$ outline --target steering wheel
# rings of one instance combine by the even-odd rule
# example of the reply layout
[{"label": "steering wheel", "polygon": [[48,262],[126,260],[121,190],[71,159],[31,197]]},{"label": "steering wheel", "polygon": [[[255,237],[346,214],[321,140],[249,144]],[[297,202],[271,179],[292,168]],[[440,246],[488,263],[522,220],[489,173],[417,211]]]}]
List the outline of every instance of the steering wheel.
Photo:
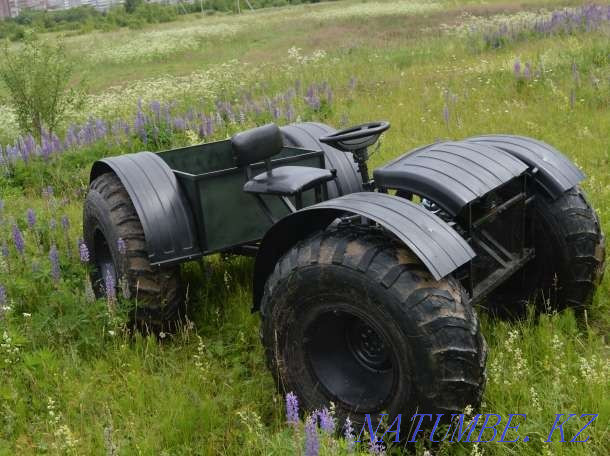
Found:
[{"label": "steering wheel", "polygon": [[361,124],[356,126],[340,130],[332,134],[319,138],[320,142],[327,144],[343,151],[354,151],[366,149],[377,141],[381,134],[390,128],[390,123],[386,121],[373,122]]}]

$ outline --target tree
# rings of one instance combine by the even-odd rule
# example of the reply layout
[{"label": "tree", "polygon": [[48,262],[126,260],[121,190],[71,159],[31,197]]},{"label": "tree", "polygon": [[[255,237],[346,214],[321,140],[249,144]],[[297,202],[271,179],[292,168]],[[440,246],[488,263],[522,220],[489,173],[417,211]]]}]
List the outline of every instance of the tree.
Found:
[{"label": "tree", "polygon": [[28,39],[24,44],[11,50],[7,43],[4,48],[4,62],[0,64],[0,78],[8,88],[9,100],[16,113],[19,125],[23,133],[32,133],[39,141],[45,128],[51,133],[55,130],[68,109],[79,104],[83,91],[71,85],[71,79],[73,72],[73,64],[68,61],[63,44],[54,45],[40,41]]},{"label": "tree", "polygon": [[125,0],[124,4],[124,8],[127,13],[133,13],[142,2],[142,0]]}]

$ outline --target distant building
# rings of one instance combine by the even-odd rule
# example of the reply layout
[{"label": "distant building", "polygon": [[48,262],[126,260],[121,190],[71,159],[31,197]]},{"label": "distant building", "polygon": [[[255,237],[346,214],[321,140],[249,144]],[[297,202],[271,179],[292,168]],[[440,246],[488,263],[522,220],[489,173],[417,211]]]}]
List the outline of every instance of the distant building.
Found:
[{"label": "distant building", "polygon": [[8,17],[10,17],[10,11],[9,0],[0,0],[0,19]]}]

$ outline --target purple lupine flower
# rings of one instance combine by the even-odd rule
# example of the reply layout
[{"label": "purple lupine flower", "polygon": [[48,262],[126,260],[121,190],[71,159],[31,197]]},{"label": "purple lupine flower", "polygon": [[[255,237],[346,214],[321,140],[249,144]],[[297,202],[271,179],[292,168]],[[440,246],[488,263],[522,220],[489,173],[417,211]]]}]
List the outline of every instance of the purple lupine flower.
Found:
[{"label": "purple lupine flower", "polygon": [[285,400],[286,402],[286,411],[287,423],[294,425],[299,424],[299,405],[297,396],[291,392],[286,394]]},{"label": "purple lupine flower", "polygon": [[351,91],[355,90],[357,84],[357,80],[355,76],[352,76],[350,79],[349,84],[349,88]]},{"label": "purple lupine flower", "polygon": [[319,456],[319,440],[317,430],[316,418],[313,414],[307,418],[305,426],[305,456]]},{"label": "purple lupine flower", "polygon": [[376,442],[370,441],[369,444],[369,453],[373,455],[375,455],[382,456],[386,454],[385,450],[385,446],[383,442],[384,441],[378,440]]},{"label": "purple lupine flower", "polygon": [[327,433],[331,435],[334,431],[335,425],[334,419],[329,410],[326,407],[316,413],[319,421],[320,428]]},{"label": "purple lupine flower", "polygon": [[32,208],[28,208],[27,211],[27,223],[29,228],[32,229],[35,227],[36,223],[36,216],[35,212]]},{"label": "purple lupine flower", "polygon": [[79,244],[79,248],[80,260],[83,263],[87,263],[90,261],[90,257],[89,250],[85,242],[81,240]]},{"label": "purple lupine flower", "polygon": [[19,228],[16,224],[13,224],[12,229],[13,240],[14,242],[15,248],[20,255],[23,255],[25,250],[25,242],[22,234],[20,229]]},{"label": "purple lupine flower", "polygon": [[117,248],[119,252],[121,255],[125,255],[127,251],[127,246],[125,241],[123,238],[119,237],[117,240]]},{"label": "purple lupine flower", "polygon": [[513,70],[516,77],[520,77],[521,75],[521,65],[519,60],[516,60],[513,67]]},{"label": "purple lupine flower", "polygon": [[[0,285],[0,306],[4,306],[6,304],[7,298],[6,291],[5,287],[1,284]],[[0,308],[0,315],[2,314],[2,310],[4,310]]]},{"label": "purple lupine flower", "polygon": [[524,78],[529,80],[531,77],[532,72],[531,70],[531,66],[529,62],[528,61],[525,65],[523,73],[523,76]]},{"label": "purple lupine flower", "polygon": [[352,423],[349,417],[347,417],[345,421],[343,435],[347,443],[348,449],[350,451],[354,448],[355,444],[355,439],[354,430],[352,424]]},{"label": "purple lupine flower", "polygon": [[56,229],[57,225],[57,223],[55,219],[53,218],[51,218],[49,222],[49,228],[52,232],[53,231]]},{"label": "purple lupine flower", "polygon": [[52,245],[49,253],[49,257],[51,265],[51,276],[56,282],[60,280],[60,272],[59,253],[56,246]]},{"label": "purple lupine flower", "polygon": [[7,244],[6,241],[3,241],[1,251],[2,255],[5,259],[8,258],[9,254],[9,249]]},{"label": "purple lupine flower", "polygon": [[114,275],[110,269],[107,269],[104,276],[105,289],[107,298],[111,300],[116,297],[116,281]]},{"label": "purple lupine flower", "polygon": [[66,231],[69,229],[70,225],[70,223],[68,218],[65,214],[61,219],[62,228]]},{"label": "purple lupine flower", "polygon": [[450,111],[448,106],[446,103],[443,108],[443,118],[445,122],[446,125],[449,126],[450,115]]}]

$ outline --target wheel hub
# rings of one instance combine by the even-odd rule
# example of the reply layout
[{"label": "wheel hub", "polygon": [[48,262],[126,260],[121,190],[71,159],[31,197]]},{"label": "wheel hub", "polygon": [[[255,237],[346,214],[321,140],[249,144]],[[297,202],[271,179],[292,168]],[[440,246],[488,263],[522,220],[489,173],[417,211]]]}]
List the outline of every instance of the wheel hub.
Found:
[{"label": "wheel hub", "polygon": [[391,367],[389,356],[383,341],[373,329],[360,320],[355,320],[347,329],[346,333],[347,341],[352,353],[359,363],[366,367],[376,371],[386,370]]}]

